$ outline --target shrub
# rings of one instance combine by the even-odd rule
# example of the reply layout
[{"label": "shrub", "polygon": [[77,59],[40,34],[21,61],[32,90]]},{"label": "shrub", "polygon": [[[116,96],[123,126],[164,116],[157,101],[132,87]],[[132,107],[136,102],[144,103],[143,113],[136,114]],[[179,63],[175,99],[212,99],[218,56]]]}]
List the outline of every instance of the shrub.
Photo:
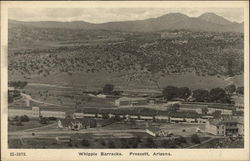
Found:
[{"label": "shrub", "polygon": [[174,142],[168,139],[169,140],[163,140],[162,142],[162,146],[165,148],[176,148],[176,146]]},{"label": "shrub", "polygon": [[30,120],[28,116],[26,115],[24,115],[20,117],[20,120],[23,122],[28,122]]},{"label": "shrub", "polygon": [[13,120],[15,121],[19,121],[19,116],[15,116]]},{"label": "shrub", "polygon": [[113,92],[114,86],[115,85],[110,84],[106,84],[103,88],[103,93],[106,94],[111,94]]},{"label": "shrub", "polygon": [[56,121],[58,119],[55,117],[48,117],[48,120],[52,121]]},{"label": "shrub", "polygon": [[191,137],[191,142],[197,144],[201,143],[200,142],[200,139],[198,135],[197,134],[193,134]]},{"label": "shrub", "polygon": [[111,148],[115,148],[115,145],[113,141],[109,141],[108,143],[108,147]]},{"label": "shrub", "polygon": [[106,146],[106,142],[105,141],[101,139],[100,142],[101,145]]},{"label": "shrub", "polygon": [[147,138],[146,141],[146,147],[149,148],[156,148],[156,146],[153,139],[151,138]]},{"label": "shrub", "polygon": [[90,144],[88,140],[83,139],[81,142],[82,145],[87,147],[91,145]]},{"label": "shrub", "polygon": [[16,126],[23,126],[22,122],[20,121],[19,120],[16,124]]},{"label": "shrub", "polygon": [[180,143],[179,144],[183,143],[187,143],[186,139],[182,136],[181,136],[177,138],[176,137],[176,142]]},{"label": "shrub", "polygon": [[130,145],[127,140],[128,139],[122,138],[120,140],[121,144],[121,148],[129,148],[129,144]]}]

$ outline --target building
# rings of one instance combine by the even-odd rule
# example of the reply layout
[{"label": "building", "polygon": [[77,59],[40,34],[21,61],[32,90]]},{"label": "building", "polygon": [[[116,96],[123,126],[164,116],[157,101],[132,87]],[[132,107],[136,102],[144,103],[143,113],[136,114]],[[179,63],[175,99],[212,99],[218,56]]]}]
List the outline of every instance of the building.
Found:
[{"label": "building", "polygon": [[153,116],[140,116],[140,119],[143,120],[153,120]]},{"label": "building", "polygon": [[225,136],[239,136],[244,135],[244,129],[243,122],[239,121],[241,120],[233,119],[226,119],[222,120],[218,119],[210,119],[212,120],[208,120],[205,126],[205,131],[212,134],[216,135]]},{"label": "building", "polygon": [[38,107],[32,107],[32,109],[31,110],[21,109],[8,109],[8,116],[11,117],[26,115],[29,117],[38,118],[41,116],[44,117],[51,117],[60,118],[64,118],[66,117],[66,113],[61,111],[52,111],[40,110],[40,108]]},{"label": "building", "polygon": [[164,130],[162,130],[156,127],[150,127],[146,129],[146,133],[152,136],[157,137],[164,137],[174,135],[170,132],[168,132]]},{"label": "building", "polygon": [[244,97],[242,96],[233,96],[232,99],[235,103],[236,111],[244,111]]},{"label": "building", "polygon": [[65,118],[66,116],[65,112],[57,111],[41,111],[40,113],[42,117],[50,117],[61,118]]},{"label": "building", "polygon": [[185,122],[185,119],[183,118],[179,118],[171,117],[170,120],[171,123],[174,123]]},{"label": "building", "polygon": [[134,98],[124,97],[122,97],[116,100],[115,101],[115,105],[119,107],[129,107],[140,106],[147,105],[149,103],[147,98],[140,97]]},{"label": "building", "polygon": [[64,119],[59,119],[58,122],[58,128],[62,128],[67,129],[75,130],[77,131],[83,128],[87,128],[96,127],[97,125],[97,123],[95,119],[83,118],[76,119],[70,118],[66,118]]},{"label": "building", "polygon": [[155,127],[150,127],[146,129],[145,132],[150,135],[155,137],[159,135],[158,134],[160,131],[160,129]]},{"label": "building", "polygon": [[228,109],[216,108],[208,108],[208,110],[207,114],[212,114],[216,111],[220,111],[221,113],[221,115],[232,115],[233,113],[232,109]]}]

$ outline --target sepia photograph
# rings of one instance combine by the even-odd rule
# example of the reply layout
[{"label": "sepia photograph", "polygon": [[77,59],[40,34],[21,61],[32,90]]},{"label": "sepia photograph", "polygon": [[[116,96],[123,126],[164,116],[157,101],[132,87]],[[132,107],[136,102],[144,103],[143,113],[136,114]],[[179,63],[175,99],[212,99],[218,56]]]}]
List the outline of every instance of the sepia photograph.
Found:
[{"label": "sepia photograph", "polygon": [[[245,124],[246,110],[246,90],[250,89],[245,77],[250,72],[246,68],[246,58],[244,54],[246,42],[245,26],[250,22],[244,18],[245,7],[225,7],[221,6],[213,7],[176,7],[160,6],[152,7],[148,5],[139,7],[116,6],[112,7],[86,7],[82,5],[70,7],[41,7],[22,6],[9,7],[7,11],[6,26],[7,41],[6,54],[6,119],[7,150],[19,150],[19,153],[10,152],[9,156],[26,155],[21,149],[34,150],[46,150],[73,149],[78,151],[77,156],[122,156],[123,149],[131,149],[128,153],[129,157],[148,156],[169,156],[173,155],[166,149],[213,149],[233,149],[244,150],[246,146],[246,132],[248,124]],[[108,153],[95,151],[100,149],[119,150]],[[150,149],[157,150],[153,153],[148,153]],[[135,151],[135,149],[144,150],[143,152]],[[157,151],[160,148],[163,152]]]}]

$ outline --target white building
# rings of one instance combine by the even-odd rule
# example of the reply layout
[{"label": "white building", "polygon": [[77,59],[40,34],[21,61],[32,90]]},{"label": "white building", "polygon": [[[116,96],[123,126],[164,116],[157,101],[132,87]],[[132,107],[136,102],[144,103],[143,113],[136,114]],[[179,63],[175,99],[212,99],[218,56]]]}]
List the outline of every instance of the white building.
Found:
[{"label": "white building", "polygon": [[115,101],[115,105],[119,107],[128,107],[139,106],[146,105],[150,102],[148,102],[147,98],[140,97],[132,98],[126,97],[122,97],[116,100]]}]

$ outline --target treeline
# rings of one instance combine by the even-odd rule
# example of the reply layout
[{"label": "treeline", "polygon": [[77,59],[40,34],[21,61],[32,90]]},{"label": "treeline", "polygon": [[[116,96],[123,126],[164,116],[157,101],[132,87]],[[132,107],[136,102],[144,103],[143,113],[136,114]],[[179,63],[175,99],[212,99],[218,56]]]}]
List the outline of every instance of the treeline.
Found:
[{"label": "treeline", "polygon": [[234,94],[238,94],[243,95],[244,93],[244,87],[237,87],[233,84],[227,86],[224,88],[214,88],[209,91],[204,89],[197,89],[192,91],[187,87],[182,87],[168,86],[163,89],[162,93],[164,98],[168,100],[178,99],[182,99],[186,101],[206,102],[221,103],[233,103],[231,100],[231,95]]}]

